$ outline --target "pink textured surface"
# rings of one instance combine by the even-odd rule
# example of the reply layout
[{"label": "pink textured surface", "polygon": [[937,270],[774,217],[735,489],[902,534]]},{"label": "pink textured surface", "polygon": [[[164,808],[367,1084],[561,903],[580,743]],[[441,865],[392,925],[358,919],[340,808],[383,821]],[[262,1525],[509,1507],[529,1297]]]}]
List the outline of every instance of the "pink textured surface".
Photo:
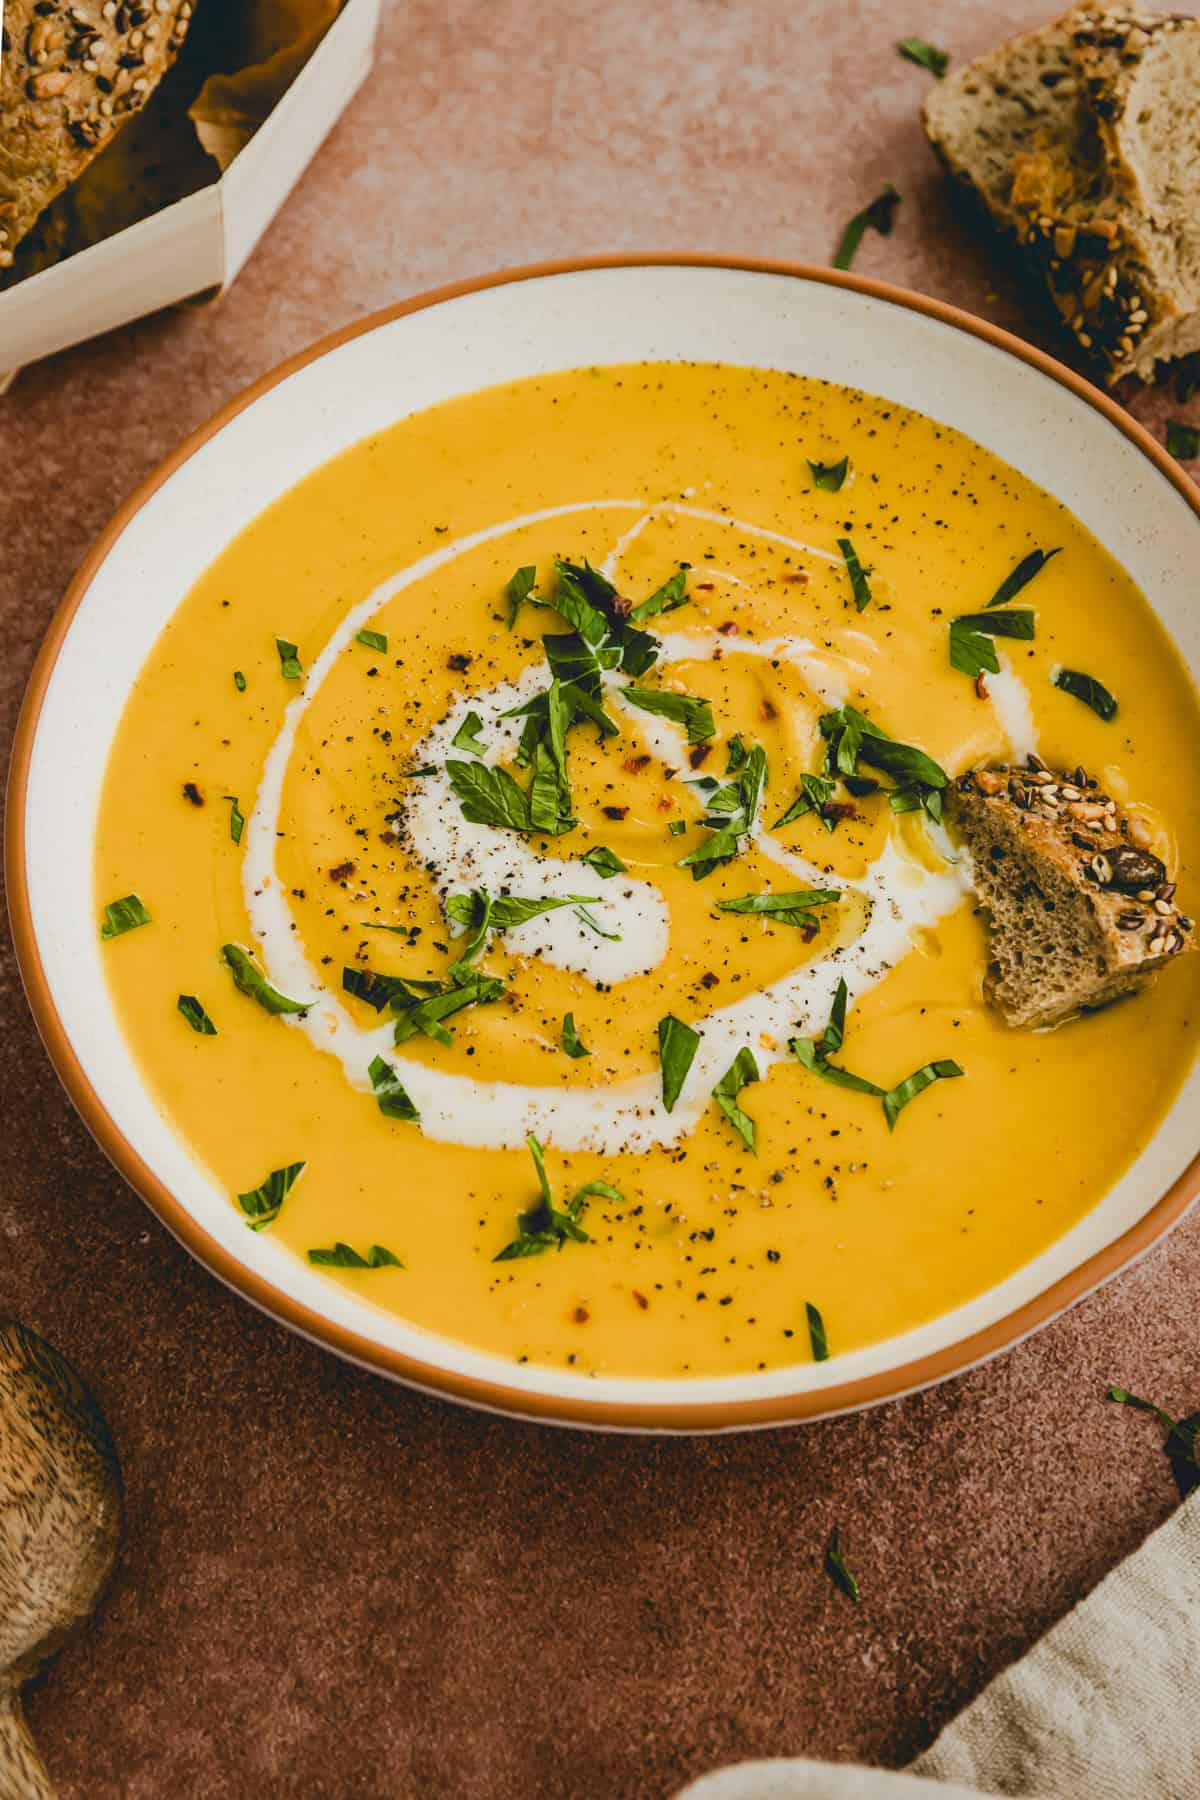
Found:
[{"label": "pink textured surface", "polygon": [[[128,1529],[114,1584],[90,1633],[66,1652],[29,1704],[33,1726],[65,1796],[479,1795],[491,1800],[645,1800],[728,1758],[803,1752],[899,1764],[1165,1516],[1176,1496],[1150,1423],[1102,1403],[1114,1378],[1184,1411],[1199,1405],[1200,1217],[1194,1215],[1138,1269],[990,1368],[882,1411],[772,1436],[671,1443],[577,1437],[454,1411],[345,1368],[245,1307],[191,1263],[113,1174],[70,1111],[37,1043],[8,954],[0,1003],[0,1075],[10,1099],[0,1153],[0,1302],[60,1346],[96,1389],[121,1449],[128,1486]],[[0,408],[0,610],[7,646],[0,687],[7,733],[40,635],[76,562],[113,507],[189,429],[278,360],[367,309],[499,265],[599,250],[686,248],[827,261],[843,221],[891,178],[905,195],[894,236],[865,240],[858,267],[1038,333],[941,183],[916,123],[928,76],[895,57],[894,37],[915,30],[963,58],[1041,17],[1038,6],[931,0],[900,14],[882,0],[600,0],[392,0],[373,80],[321,152],[231,293],[218,307],[159,316],[26,372]],[[857,1611],[822,1576],[821,1546],[838,1523],[864,1591]],[[1160,421],[1164,400],[1134,403]]]}]

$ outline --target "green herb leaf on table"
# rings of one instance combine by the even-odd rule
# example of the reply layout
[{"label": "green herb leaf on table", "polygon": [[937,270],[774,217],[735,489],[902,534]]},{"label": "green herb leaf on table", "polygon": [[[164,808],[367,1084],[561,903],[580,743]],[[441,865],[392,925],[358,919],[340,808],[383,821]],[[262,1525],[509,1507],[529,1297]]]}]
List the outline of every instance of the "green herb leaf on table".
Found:
[{"label": "green herb leaf on table", "polygon": [[836,783],[831,777],[807,773],[800,776],[801,792],[771,828],[773,832],[782,829],[808,813],[816,813],[827,831],[831,832],[835,830],[838,819],[826,817],[823,809],[831,802]]},{"label": "green herb leaf on table", "polygon": [[177,1001],[177,1008],[196,1034],[212,1036],[217,1035],[217,1029],[201,1003],[195,996],[180,994]]},{"label": "green herb leaf on table", "polygon": [[109,940],[151,922],[151,916],[137,894],[133,893],[105,905],[103,919],[100,929],[101,939]]},{"label": "green herb leaf on table", "polygon": [[1200,427],[1170,418],[1166,425],[1166,447],[1170,455],[1177,460],[1190,461],[1200,457]]},{"label": "green herb leaf on table", "polygon": [[836,902],[841,898],[839,890],[817,890],[802,890],[790,893],[751,894],[717,902],[717,910],[738,914],[763,916],[783,924],[800,927],[816,926],[817,922],[811,908]]},{"label": "green herb leaf on table", "polygon": [[387,654],[389,641],[386,634],[367,629],[362,629],[356,635],[356,642],[380,654]]},{"label": "green herb leaf on table", "polygon": [[392,1065],[377,1054],[367,1068],[380,1112],[387,1116],[407,1122],[418,1121],[419,1111],[404,1087]]},{"label": "green herb leaf on table", "polygon": [[254,1189],[237,1195],[238,1204],[246,1215],[249,1227],[257,1232],[267,1228],[277,1217],[287,1196],[306,1166],[304,1160],[271,1171],[261,1184]]},{"label": "green herb leaf on table", "polygon": [[618,1204],[624,1204],[622,1194],[607,1183],[598,1180],[587,1183],[574,1194],[564,1210],[555,1207],[550,1183],[546,1172],[542,1147],[536,1137],[530,1134],[527,1141],[538,1178],[540,1198],[533,1206],[517,1216],[518,1235],[494,1257],[494,1261],[517,1260],[540,1254],[552,1248],[560,1251],[567,1241],[586,1243],[589,1239],[579,1222],[585,1202],[591,1198],[605,1198]]},{"label": "green herb leaf on table", "polygon": [[849,1569],[845,1561],[839,1532],[835,1527],[825,1553],[824,1564],[826,1572],[837,1587],[852,1601],[857,1605],[860,1601],[860,1590],[858,1581]]},{"label": "green herb leaf on table", "polygon": [[1170,1462],[1181,1496],[1185,1497],[1200,1484],[1200,1412],[1178,1419],[1157,1405],[1121,1387],[1113,1386],[1108,1389],[1106,1397],[1110,1401],[1152,1414],[1166,1433],[1161,1449]]},{"label": "green herb leaf on table", "polygon": [[999,663],[993,639],[998,636],[1024,641],[1033,641],[1036,633],[1036,616],[1032,610],[1014,609],[1006,611],[965,615],[951,621],[949,632],[949,660],[953,667],[974,678],[982,672],[999,673]]},{"label": "green herb leaf on table", "polygon": [[526,565],[518,568],[506,585],[505,593],[509,606],[507,625],[509,632],[514,629],[522,605],[530,596],[536,581],[536,565]]},{"label": "green herb leaf on table", "polygon": [[236,690],[240,693],[245,693],[247,686],[246,677],[240,669],[233,672],[233,680]]},{"label": "green herb leaf on table", "polygon": [[589,866],[603,879],[610,879],[621,873],[626,872],[628,866],[609,847],[597,845],[587,852],[580,860]]},{"label": "green herb leaf on table", "polygon": [[591,1052],[582,1042],[578,1034],[573,1013],[569,1012],[564,1015],[562,1027],[562,1044],[565,1052],[571,1059],[578,1059],[589,1056]]},{"label": "green herb leaf on table", "polygon": [[924,68],[939,80],[943,78],[949,65],[950,58],[948,53],[934,46],[917,36],[910,36],[898,41],[896,48],[902,57]]},{"label": "green herb leaf on table", "polygon": [[404,1265],[389,1249],[377,1244],[371,1245],[365,1257],[345,1243],[337,1241],[332,1248],[311,1248],[306,1252],[309,1262],[318,1266],[360,1269],[375,1269],[387,1266],[403,1269]]},{"label": "green herb leaf on table", "polygon": [[627,686],[621,690],[621,697],[629,704],[642,711],[666,718],[685,727],[689,744],[696,745],[711,739],[715,733],[715,723],[710,702],[706,699],[676,693],[665,690]]},{"label": "green herb leaf on table", "polygon": [[856,610],[861,613],[871,603],[872,595],[867,577],[869,572],[861,563],[850,538],[839,538],[837,542],[844,559],[852,590]]},{"label": "green herb leaf on table", "polygon": [[963,1077],[964,1071],[958,1063],[952,1060],[944,1059],[926,1064],[892,1088],[883,1096],[883,1107],[889,1130],[894,1130],[896,1121],[901,1110],[921,1093],[940,1080]]},{"label": "green herb leaf on table", "polygon": [[830,1355],[825,1325],[821,1314],[817,1307],[810,1302],[806,1302],[806,1316],[813,1359],[818,1362],[828,1360]]},{"label": "green herb leaf on table", "polygon": [[687,577],[687,567],[681,567],[647,599],[634,607],[628,616],[635,624],[662,613],[675,610],[686,603],[688,596],[686,591]]},{"label": "green herb leaf on table", "polygon": [[475,711],[470,711],[451,740],[451,748],[481,758],[485,749],[481,736],[483,724],[481,717]]},{"label": "green herb leaf on table", "polygon": [[844,483],[849,467],[849,458],[846,454],[837,463],[826,464],[808,459],[808,465],[816,489],[832,492],[840,491]]},{"label": "green herb leaf on table", "polygon": [[1066,668],[1057,669],[1052,678],[1054,685],[1090,707],[1103,720],[1110,721],[1117,715],[1118,701],[1101,682],[1086,673]]},{"label": "green herb leaf on table", "polygon": [[300,680],[303,676],[303,669],[298,657],[298,645],[277,637],[275,641],[280,661],[281,671],[284,678],[290,680]]},{"label": "green herb leaf on table", "polygon": [[236,845],[240,844],[243,833],[245,820],[240,808],[237,797],[232,795],[224,795],[223,799],[230,804],[230,809],[229,827],[231,840]]},{"label": "green herb leaf on table", "polygon": [[988,610],[1008,604],[1050,561],[1061,552],[1061,546],[1049,551],[1034,549],[1021,560],[1001,584],[987,604]]},{"label": "green herb leaf on table", "polygon": [[670,1114],[679,1096],[699,1046],[700,1034],[672,1014],[668,1014],[658,1022],[659,1057],[662,1077],[662,1097],[665,1110]]},{"label": "green herb leaf on table", "polygon": [[234,943],[227,943],[221,947],[221,956],[231,972],[237,989],[258,1003],[264,1010],[273,1015],[305,1013],[312,1003],[289,999],[278,992],[258,968],[247,951]]},{"label": "green herb leaf on table", "polygon": [[737,1097],[745,1086],[757,1082],[761,1077],[752,1051],[744,1046],[737,1053],[732,1064],[714,1088],[712,1094],[718,1106],[732,1124],[745,1144],[752,1152],[756,1151],[756,1123],[738,1106]]},{"label": "green herb leaf on table", "polygon": [[833,268],[847,271],[851,266],[865,232],[869,227],[884,236],[890,235],[901,196],[892,184],[888,183],[870,204],[850,220],[844,229],[833,260]]}]

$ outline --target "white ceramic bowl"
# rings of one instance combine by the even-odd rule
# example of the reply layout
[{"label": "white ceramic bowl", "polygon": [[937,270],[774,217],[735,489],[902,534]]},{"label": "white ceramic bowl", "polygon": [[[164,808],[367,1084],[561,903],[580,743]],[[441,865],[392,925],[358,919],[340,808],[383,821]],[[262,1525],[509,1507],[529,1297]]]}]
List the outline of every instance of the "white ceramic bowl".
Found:
[{"label": "white ceramic bowl", "polygon": [[965,1368],[1013,1343],[1131,1261],[1179,1218],[1199,1187],[1197,1069],[1161,1129],[1105,1199],[1060,1241],[995,1288],[918,1329],[832,1360],[764,1373],[698,1380],[621,1380],[511,1363],[405,1325],[322,1278],[266,1235],[251,1233],[144,1090],[109,1002],[93,909],[93,835],[103,773],[129,689],[165,622],[220,546],[278,496],[335,453],[413,411],[487,385],[584,364],[690,358],[795,370],[880,394],[961,430],[1058,496],[1132,574],[1194,671],[1200,668],[1200,609],[1194,604],[1200,509],[1194,488],[1154,443],[1095,388],[1008,336],[921,298],[827,271],[689,258],[649,259],[520,271],[416,300],[334,336],[261,381],[176,452],[118,514],[80,570],[51,628],[26,698],[11,773],[7,852],[13,931],[29,996],[53,1060],[77,1107],[119,1169],[198,1258],[236,1289],[289,1325],[368,1366],[475,1404],[566,1422],[626,1429],[708,1430],[774,1423],[866,1405]]}]

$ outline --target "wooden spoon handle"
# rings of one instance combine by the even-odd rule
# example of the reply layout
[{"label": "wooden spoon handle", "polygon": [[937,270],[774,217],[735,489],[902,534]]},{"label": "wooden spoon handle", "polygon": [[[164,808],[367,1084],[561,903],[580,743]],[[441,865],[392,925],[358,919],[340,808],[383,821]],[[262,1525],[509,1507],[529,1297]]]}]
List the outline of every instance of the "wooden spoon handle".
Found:
[{"label": "wooden spoon handle", "polygon": [[0,1800],[55,1800],[55,1791],[24,1718],[19,1693],[12,1692],[0,1698]]}]

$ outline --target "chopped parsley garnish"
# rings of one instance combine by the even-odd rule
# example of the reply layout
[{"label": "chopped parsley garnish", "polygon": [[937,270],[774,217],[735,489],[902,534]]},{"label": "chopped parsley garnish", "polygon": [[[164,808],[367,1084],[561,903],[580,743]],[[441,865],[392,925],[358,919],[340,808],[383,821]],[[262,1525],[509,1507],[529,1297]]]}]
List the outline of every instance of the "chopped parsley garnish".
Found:
[{"label": "chopped parsley garnish", "polygon": [[381,654],[387,654],[389,641],[387,635],[367,629],[363,629],[356,634],[356,642],[368,648]]},{"label": "chopped parsley garnish", "polygon": [[285,1199],[306,1166],[305,1162],[301,1161],[272,1171],[256,1189],[236,1195],[238,1202],[245,1214],[250,1228],[259,1231],[269,1226],[278,1215]]},{"label": "chopped parsley garnish", "polygon": [[591,646],[597,646],[606,654],[606,666],[617,666],[634,679],[645,673],[658,658],[659,642],[651,635],[641,630],[625,616],[616,589],[610,581],[586,561],[581,565],[558,560],[556,567],[558,586],[553,606]]},{"label": "chopped parsley garnish", "polygon": [[100,930],[101,939],[108,940],[151,922],[151,916],[137,894],[132,894],[106,904]]},{"label": "chopped parsley garnish", "polygon": [[1045,552],[1040,549],[1035,549],[1022,559],[1001,584],[987,604],[989,610],[1006,604],[1031,581],[1052,558],[1060,553],[1060,547]]},{"label": "chopped parsley garnish", "polygon": [[824,1567],[834,1584],[856,1604],[860,1603],[860,1590],[858,1581],[849,1569],[844,1559],[839,1531],[835,1528],[831,1535],[824,1557]]},{"label": "chopped parsley garnish", "polygon": [[943,1059],[926,1064],[892,1088],[883,1096],[883,1107],[889,1130],[893,1130],[900,1111],[913,1099],[939,1080],[962,1077],[965,1072],[958,1063],[952,1060]]},{"label": "chopped parsley garnish", "polygon": [[404,1269],[403,1263],[387,1248],[377,1244],[371,1245],[365,1257],[346,1243],[339,1241],[330,1248],[310,1248],[307,1252],[308,1261],[316,1266],[362,1269],[375,1269],[386,1266]]},{"label": "chopped parsley garnish", "polygon": [[839,538],[837,541],[844,560],[851,585],[856,610],[861,613],[871,603],[872,595],[867,576],[870,571],[862,566],[850,538]]},{"label": "chopped parsley garnish", "polygon": [[698,784],[707,795],[706,804],[708,816],[704,821],[711,834],[681,860],[680,866],[690,867],[694,879],[701,879],[738,854],[742,838],[753,829],[766,780],[766,755],[760,746],[753,747],[731,781],[720,787]]},{"label": "chopped parsley garnish", "polygon": [[824,809],[831,803],[836,784],[831,777],[806,773],[800,777],[801,791],[785,812],[772,826],[771,830],[780,830],[810,812],[819,817],[826,830],[831,832],[836,829],[837,817],[827,817]]},{"label": "chopped parsley garnish", "polygon": [[671,820],[668,825],[668,830],[670,835],[674,836],[685,835],[687,828],[686,822],[681,820]]},{"label": "chopped parsley garnish", "polygon": [[688,742],[693,745],[703,743],[715,735],[715,723],[710,702],[706,699],[676,693],[666,690],[627,686],[621,690],[621,696],[625,701],[641,711],[666,718],[685,727]]},{"label": "chopped parsley garnish", "polygon": [[221,947],[221,955],[231,972],[238,990],[254,1000],[265,1010],[274,1015],[304,1013],[313,1003],[293,1000],[282,995],[268,982],[264,974],[257,968],[248,952],[234,943],[227,943]]},{"label": "chopped parsley garnish", "polygon": [[[383,974],[363,965],[352,965],[343,967],[342,986],[344,991],[365,1002],[378,1012],[397,998],[419,1000],[423,995],[441,992],[439,983]],[[380,929],[395,929],[387,927],[372,927]]]},{"label": "chopped parsley garnish", "polygon": [[673,1015],[668,1014],[658,1022],[659,1059],[661,1067],[663,1106],[669,1114],[679,1096],[699,1046],[700,1034]]},{"label": "chopped parsley garnish", "polygon": [[240,669],[233,672],[233,680],[236,690],[240,693],[245,693],[247,686],[246,677]]},{"label": "chopped parsley garnish", "polygon": [[240,844],[244,827],[244,815],[241,813],[237,797],[232,795],[224,795],[223,799],[229,803],[231,808],[229,821],[230,837],[235,845]]},{"label": "chopped parsley garnish", "polygon": [[729,738],[727,748],[727,755],[726,774],[735,773],[745,765],[749,754],[739,732]]},{"label": "chopped parsley garnish", "polygon": [[1118,701],[1099,680],[1083,672],[1060,667],[1052,676],[1053,684],[1090,707],[1102,720],[1110,721],[1117,715]]},{"label": "chopped parsley garnish", "polygon": [[833,260],[833,268],[841,270],[849,270],[866,230],[870,228],[885,236],[890,235],[901,196],[892,184],[888,183],[873,201],[850,220],[844,229]]},{"label": "chopped parsley garnish", "polygon": [[839,901],[841,892],[834,890],[802,890],[794,892],[747,895],[715,903],[718,910],[739,914],[751,914],[765,916],[787,925],[802,927],[815,926],[817,922],[810,908]]},{"label": "chopped parsley garnish", "polygon": [[604,879],[610,879],[621,873],[626,872],[628,866],[608,847],[597,844],[580,859]]},{"label": "chopped parsley garnish", "polygon": [[[448,761],[445,766],[464,818],[468,821],[529,834],[543,832],[548,835],[560,835],[574,826],[574,819],[560,810],[559,804],[562,788],[545,747],[539,744],[534,779],[528,791],[523,790],[508,771],[475,763]],[[536,814],[532,795],[540,778]]]},{"label": "chopped parsley garnish", "polygon": [[280,660],[281,672],[284,678],[290,680],[301,680],[304,674],[298,656],[298,645],[277,637],[275,641]]},{"label": "chopped parsley garnish", "polygon": [[217,1029],[201,1003],[195,996],[180,994],[177,1001],[177,1009],[195,1032],[201,1035],[217,1035]]},{"label": "chopped parsley garnish", "polygon": [[469,964],[481,950],[488,931],[513,929],[539,916],[566,907],[575,907],[581,920],[600,935],[607,936],[585,910],[586,905],[604,905],[603,900],[591,895],[573,895],[552,898],[490,897],[484,889],[450,895],[446,902],[447,917],[473,935],[460,960],[460,964]]},{"label": "chopped parsley garnish", "polygon": [[826,1330],[822,1316],[817,1307],[810,1302],[806,1302],[806,1315],[813,1357],[816,1362],[829,1360],[829,1351]]},{"label": "chopped parsley garnish", "polygon": [[910,36],[898,41],[896,48],[902,57],[926,69],[937,79],[943,79],[949,64],[950,58],[948,53],[934,46],[917,36]]},{"label": "chopped parsley garnish", "polygon": [[[505,989],[502,980],[472,971],[460,962],[451,966],[449,983],[436,985],[435,991],[393,995],[391,1002],[392,1010],[398,1014],[393,1035],[395,1044],[405,1043],[420,1032],[446,1047],[453,1042],[453,1036],[442,1022],[468,1006],[493,1002],[503,996]],[[433,984],[422,983],[419,988],[426,990]],[[418,984],[406,983],[410,989],[416,989]]]},{"label": "chopped parsley garnish", "polygon": [[[612,932],[606,931],[590,912],[587,906],[580,905],[576,907],[578,919],[596,935],[609,941],[622,941],[622,934],[618,932]],[[590,904],[603,904],[603,901],[595,900]]]},{"label": "chopped parsley garnish", "polygon": [[408,1122],[419,1120],[419,1111],[401,1082],[394,1068],[384,1059],[377,1054],[368,1067],[368,1073],[376,1096],[379,1109],[386,1116]]},{"label": "chopped parsley garnish", "polygon": [[562,1043],[565,1053],[574,1060],[589,1056],[591,1053],[583,1043],[578,1034],[573,1013],[569,1012],[564,1015],[562,1027]]},{"label": "chopped parsley garnish", "polygon": [[588,1198],[599,1197],[624,1205],[623,1196],[608,1183],[598,1180],[587,1183],[574,1194],[564,1210],[556,1209],[545,1167],[542,1148],[536,1137],[530,1134],[527,1141],[539,1182],[540,1198],[533,1206],[517,1216],[518,1236],[497,1254],[493,1261],[521,1259],[540,1254],[553,1247],[560,1251],[567,1241],[585,1243],[590,1240],[578,1222]]},{"label": "chopped parsley garnish", "polygon": [[832,492],[839,492],[843,485],[849,468],[849,458],[846,454],[839,462],[826,464],[808,459],[808,466],[811,472],[815,488]]},{"label": "chopped parsley garnish", "polygon": [[743,1087],[760,1079],[758,1067],[752,1052],[748,1047],[742,1047],[737,1053],[732,1064],[712,1091],[713,1099],[732,1124],[745,1144],[752,1152],[756,1151],[756,1123],[737,1105],[737,1098]]},{"label": "chopped parsley garnish", "polygon": [[436,765],[428,764],[413,769],[398,771],[403,779],[432,776],[438,772]]},{"label": "chopped parsley garnish", "polygon": [[510,631],[514,629],[521,606],[530,596],[536,580],[536,565],[527,565],[518,568],[508,582],[505,591],[506,598],[509,604],[509,614],[506,626]]},{"label": "chopped parsley garnish", "polygon": [[1174,458],[1181,461],[1190,461],[1200,457],[1200,427],[1170,418],[1166,425],[1166,446],[1169,454]]},{"label": "chopped parsley garnish", "polygon": [[482,720],[476,712],[469,711],[460,727],[451,740],[451,744],[454,749],[466,752],[477,757],[482,757],[485,748],[480,735],[482,731]]},{"label": "chopped parsley garnish", "polygon": [[898,784],[888,793],[892,810],[900,812],[923,808],[934,821],[942,818],[943,792],[949,782],[944,770],[921,749],[895,741],[849,704],[820,718],[820,729],[828,741],[828,767],[845,777],[855,775],[860,761],[891,775]]},{"label": "chopped parsley garnish", "polygon": [[842,1088],[863,1093],[881,1100],[889,1131],[894,1129],[898,1114],[912,1099],[939,1080],[963,1076],[964,1072],[956,1062],[944,1060],[927,1064],[890,1090],[829,1061],[843,1046],[848,995],[847,985],[843,977],[838,983],[829,1019],[821,1035],[817,1038],[799,1037],[790,1040],[789,1047],[808,1071]]},{"label": "chopped parsley garnish", "polygon": [[635,624],[662,613],[675,610],[686,603],[688,598],[686,587],[688,565],[683,565],[645,601],[632,608],[629,617]]},{"label": "chopped parsley garnish", "polygon": [[949,631],[949,660],[953,667],[973,678],[984,672],[997,674],[1000,666],[993,638],[999,636],[1028,641],[1035,638],[1035,614],[1032,610],[1012,609],[1007,611],[963,615],[951,621]]}]

